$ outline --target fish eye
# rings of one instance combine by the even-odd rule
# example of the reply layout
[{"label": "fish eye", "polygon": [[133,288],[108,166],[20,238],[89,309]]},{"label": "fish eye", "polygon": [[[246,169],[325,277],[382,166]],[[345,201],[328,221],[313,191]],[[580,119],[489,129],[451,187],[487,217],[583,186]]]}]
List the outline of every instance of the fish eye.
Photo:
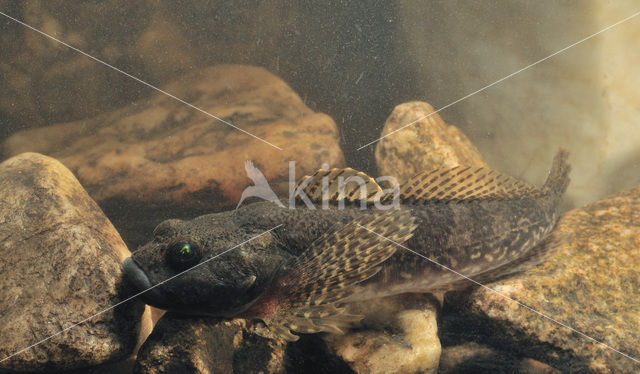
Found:
[{"label": "fish eye", "polygon": [[202,254],[198,245],[190,242],[179,242],[170,246],[167,252],[167,259],[170,265],[177,271],[183,271],[197,264],[202,259]]}]

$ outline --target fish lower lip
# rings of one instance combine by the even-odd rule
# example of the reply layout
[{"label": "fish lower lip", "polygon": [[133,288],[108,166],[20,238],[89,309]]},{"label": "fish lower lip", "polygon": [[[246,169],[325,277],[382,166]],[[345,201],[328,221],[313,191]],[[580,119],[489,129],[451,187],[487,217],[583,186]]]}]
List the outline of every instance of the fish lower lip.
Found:
[{"label": "fish lower lip", "polygon": [[154,288],[146,274],[131,257],[127,257],[123,262],[123,266],[127,277],[134,286],[141,292],[144,292],[141,295],[142,300],[147,304],[161,308],[166,307],[169,303],[165,296],[155,287]]}]

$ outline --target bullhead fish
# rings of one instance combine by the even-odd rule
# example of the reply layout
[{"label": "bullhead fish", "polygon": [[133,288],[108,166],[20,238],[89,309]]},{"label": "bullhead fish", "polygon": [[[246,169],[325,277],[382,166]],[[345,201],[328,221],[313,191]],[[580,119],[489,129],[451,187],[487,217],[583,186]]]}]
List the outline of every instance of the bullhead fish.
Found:
[{"label": "bullhead fish", "polygon": [[[124,263],[126,274],[133,284],[143,292],[141,298],[150,305],[184,314],[230,318],[239,317],[258,320],[256,331],[263,336],[296,341],[295,333],[338,332],[361,317],[345,312],[344,303],[408,292],[440,292],[460,287],[464,276],[475,279],[498,276],[538,250],[535,246],[550,233],[558,218],[558,206],[569,182],[568,152],[560,150],[555,157],[547,181],[539,188],[487,168],[459,167],[424,172],[411,179],[394,193],[386,192],[370,176],[349,168],[322,170],[299,181],[298,187],[318,210],[303,206],[293,209],[266,201],[249,204],[236,210],[205,215],[189,220],[170,219],[161,223],[154,230],[152,240],[135,251]],[[395,199],[396,205],[390,210],[377,209],[371,204],[375,197],[387,203]],[[346,177],[358,177],[365,182],[355,187],[338,186]]]}]

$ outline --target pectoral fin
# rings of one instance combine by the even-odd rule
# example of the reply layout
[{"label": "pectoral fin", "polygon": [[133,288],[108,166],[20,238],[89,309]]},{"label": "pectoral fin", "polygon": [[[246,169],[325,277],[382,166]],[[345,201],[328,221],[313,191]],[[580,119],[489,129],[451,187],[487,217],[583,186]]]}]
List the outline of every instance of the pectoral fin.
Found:
[{"label": "pectoral fin", "polygon": [[402,243],[410,238],[415,227],[414,218],[406,211],[393,211],[388,213],[374,215],[354,221],[334,233],[322,236],[312,243],[311,247],[301,255],[283,266],[275,277],[271,285],[249,310],[249,314],[261,319],[266,324],[265,328],[255,331],[263,336],[272,337],[276,336],[290,341],[298,338],[291,331],[304,333],[327,332],[339,333],[347,326],[362,317],[348,314],[339,305],[342,300],[358,291],[358,284],[380,271],[380,265],[394,253],[397,247],[392,241]]}]

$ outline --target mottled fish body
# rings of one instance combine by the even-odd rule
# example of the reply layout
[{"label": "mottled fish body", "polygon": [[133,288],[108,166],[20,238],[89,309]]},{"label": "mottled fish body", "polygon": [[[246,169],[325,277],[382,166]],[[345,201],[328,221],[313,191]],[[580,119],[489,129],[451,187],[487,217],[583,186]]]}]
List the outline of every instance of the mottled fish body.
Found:
[{"label": "mottled fish body", "polygon": [[[169,220],[156,227],[153,241],[140,248],[124,263],[127,274],[140,289],[158,285],[143,295],[148,304],[189,314],[229,317],[238,316],[261,319],[266,325],[261,334],[295,341],[297,332],[338,331],[357,318],[346,314],[341,306],[345,302],[408,292],[443,291],[460,287],[463,276],[475,279],[501,275],[517,262],[531,255],[536,245],[549,234],[557,221],[557,208],[568,183],[567,153],[561,150],[556,156],[549,176],[543,187],[537,188],[487,169],[458,167],[427,172],[417,176],[400,189],[398,210],[378,211],[370,202],[363,211],[358,203],[362,190],[339,190],[336,186],[338,177],[359,176],[366,181],[366,199],[379,198],[381,189],[370,177],[351,169],[321,170],[299,183],[318,209],[308,209],[301,205],[296,209],[282,208],[270,202],[254,203],[233,211],[205,215],[189,221]],[[351,202],[342,209],[336,203],[341,197]],[[322,194],[333,201],[322,210]],[[224,251],[246,241],[243,245],[229,252]],[[157,285],[169,277],[176,277],[169,282]],[[273,231],[254,237],[277,226]]]}]

